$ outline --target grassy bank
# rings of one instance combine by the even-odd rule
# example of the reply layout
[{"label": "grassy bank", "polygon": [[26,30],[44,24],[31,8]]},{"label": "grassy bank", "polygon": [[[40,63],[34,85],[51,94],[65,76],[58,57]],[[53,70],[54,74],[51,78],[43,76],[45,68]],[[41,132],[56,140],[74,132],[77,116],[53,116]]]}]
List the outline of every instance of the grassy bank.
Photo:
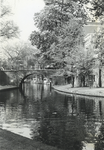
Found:
[{"label": "grassy bank", "polygon": [[34,141],[30,139],[20,136],[5,130],[0,129],[0,150],[58,150],[57,148],[46,145],[40,142]]}]

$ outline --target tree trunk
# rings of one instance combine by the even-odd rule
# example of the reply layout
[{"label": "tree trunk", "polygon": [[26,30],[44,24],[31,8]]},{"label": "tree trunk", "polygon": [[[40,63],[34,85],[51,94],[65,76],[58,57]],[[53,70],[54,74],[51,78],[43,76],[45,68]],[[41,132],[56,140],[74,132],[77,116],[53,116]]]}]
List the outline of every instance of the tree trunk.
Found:
[{"label": "tree trunk", "polygon": [[81,76],[81,87],[85,87],[85,76]]},{"label": "tree trunk", "polygon": [[74,87],[74,76],[72,76],[72,87]]},{"label": "tree trunk", "polygon": [[101,69],[99,69],[99,87],[102,87],[101,75]]},{"label": "tree trunk", "polygon": [[84,75],[82,81],[83,79],[83,87],[85,87],[85,77]]}]

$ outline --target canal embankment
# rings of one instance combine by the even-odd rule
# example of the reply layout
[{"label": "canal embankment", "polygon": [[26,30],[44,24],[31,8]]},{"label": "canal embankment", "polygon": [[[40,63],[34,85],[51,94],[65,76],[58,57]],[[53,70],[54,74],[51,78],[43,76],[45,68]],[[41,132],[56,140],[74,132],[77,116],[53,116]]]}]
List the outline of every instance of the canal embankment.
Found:
[{"label": "canal embankment", "polygon": [[52,87],[54,88],[54,90],[67,94],[81,95],[86,96],[100,97],[104,97],[104,88],[95,88],[85,87],[71,88],[70,85],[56,85]]},{"label": "canal embankment", "polygon": [[0,150],[57,150],[59,149],[51,146],[49,146],[47,145],[42,143],[42,142],[35,141],[19,135],[13,133],[5,130],[0,129]]},{"label": "canal embankment", "polygon": [[11,85],[7,85],[1,86],[0,84],[0,91],[9,90],[13,89],[17,89],[19,87]]}]

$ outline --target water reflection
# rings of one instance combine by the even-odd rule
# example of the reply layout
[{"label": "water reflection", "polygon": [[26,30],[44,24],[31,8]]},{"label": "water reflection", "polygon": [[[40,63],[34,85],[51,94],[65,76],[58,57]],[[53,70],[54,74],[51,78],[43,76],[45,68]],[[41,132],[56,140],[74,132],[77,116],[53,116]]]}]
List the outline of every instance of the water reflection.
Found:
[{"label": "water reflection", "polygon": [[86,98],[84,97],[63,95],[52,90],[50,92],[50,87],[47,85],[36,85],[24,84],[24,89],[21,93],[17,90],[10,91],[0,92],[0,127],[8,130],[35,140],[40,140],[45,143],[59,148],[65,150],[70,150],[68,149],[77,150],[99,150],[104,147],[104,109],[103,111],[104,103],[104,98]]}]

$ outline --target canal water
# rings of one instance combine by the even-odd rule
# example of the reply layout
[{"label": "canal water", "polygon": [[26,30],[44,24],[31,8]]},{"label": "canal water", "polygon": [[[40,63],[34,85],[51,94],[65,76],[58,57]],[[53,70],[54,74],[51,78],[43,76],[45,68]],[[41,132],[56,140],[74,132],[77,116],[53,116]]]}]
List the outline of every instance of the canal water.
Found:
[{"label": "canal water", "polygon": [[63,150],[103,150],[104,146],[104,98],[92,97],[87,98],[85,97],[70,95],[66,95],[56,92],[52,88],[51,90],[49,85],[29,84],[23,84],[23,91],[16,90],[4,91],[0,92],[0,128],[5,129],[20,135],[36,140],[41,141],[46,144],[52,146],[57,147]]}]

